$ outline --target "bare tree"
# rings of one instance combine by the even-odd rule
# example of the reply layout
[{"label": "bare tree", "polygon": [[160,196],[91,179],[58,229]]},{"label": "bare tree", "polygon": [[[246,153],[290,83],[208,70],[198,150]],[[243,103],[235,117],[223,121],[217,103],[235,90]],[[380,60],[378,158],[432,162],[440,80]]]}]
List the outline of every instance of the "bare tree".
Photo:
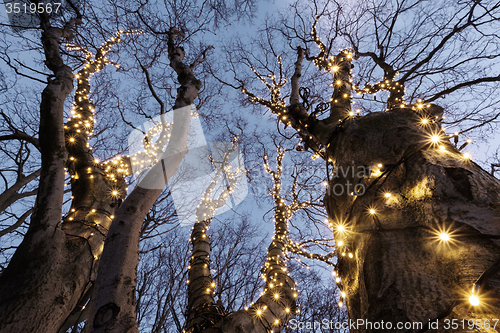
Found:
[{"label": "bare tree", "polygon": [[[492,34],[499,22],[499,2],[432,3],[425,1],[380,1],[356,5],[334,2],[295,5],[295,23],[280,23],[280,27],[268,26],[266,40],[272,40],[274,31],[281,33],[295,46],[295,64],[289,71],[275,44],[266,49],[277,57],[276,63],[251,61],[244,55],[236,60],[250,63],[256,76],[269,89],[265,96],[251,80],[239,78],[234,86],[243,91],[251,102],[262,105],[273,112],[284,125],[292,127],[300,137],[300,146],[313,151],[313,158],[322,158],[331,176],[324,199],[332,230],[336,231],[338,263],[336,271],[351,319],[391,325],[406,323],[405,329],[412,332],[429,330],[446,331],[452,323],[464,318],[484,321],[462,329],[487,331],[499,312],[500,286],[496,275],[500,267],[500,250],[495,240],[500,234],[498,181],[470,160],[470,155],[461,151],[470,141],[460,142],[460,134],[473,128],[448,134],[443,125],[443,112],[448,109],[454,117],[452,124],[476,122],[474,127],[494,122],[498,113],[496,88],[499,75],[491,66],[498,57],[498,36]],[[333,93],[324,104],[312,99],[325,81],[320,71],[329,75]],[[430,103],[447,97],[456,108],[444,103],[447,109]],[[354,327],[354,331],[367,332],[373,329],[364,324]],[[458,109],[459,104],[475,103],[476,109]],[[318,83],[313,92],[300,84],[313,84],[316,77]],[[357,78],[353,77],[353,65],[358,65]],[[311,19],[305,18],[307,11],[313,14]],[[320,29],[328,36],[320,39]],[[308,20],[312,27],[312,34],[307,28]],[[477,117],[483,106],[489,107]],[[346,47],[338,53],[333,48]],[[311,72],[311,63],[318,72]],[[328,17],[328,24],[320,25]]]}]

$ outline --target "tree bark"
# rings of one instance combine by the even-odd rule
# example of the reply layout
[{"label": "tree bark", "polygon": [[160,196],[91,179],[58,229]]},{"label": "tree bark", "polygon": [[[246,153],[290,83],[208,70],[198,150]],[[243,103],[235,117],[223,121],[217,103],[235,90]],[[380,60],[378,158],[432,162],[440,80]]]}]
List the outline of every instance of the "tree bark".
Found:
[{"label": "tree bark", "polygon": [[39,132],[42,161],[38,193],[29,229],[21,244],[7,267],[0,277],[0,332],[55,332],[79,296],[78,291],[81,285],[85,285],[88,278],[81,271],[80,261],[89,261],[78,255],[83,242],[78,239],[68,239],[61,229],[62,201],[63,201],[65,164],[67,156],[65,146],[63,123],[63,113],[64,101],[73,88],[73,77],[71,69],[62,62],[59,52],[59,38],[69,38],[72,33],[68,30],[46,26],[42,34],[42,41],[45,51],[47,67],[54,72],[55,78],[50,80],[43,92],[40,110],[40,125]]},{"label": "tree bark", "polygon": [[176,71],[180,85],[178,89],[174,109],[174,122],[171,138],[163,154],[141,182],[134,189],[121,205],[111,226],[105,244],[95,289],[95,297],[91,304],[90,312],[85,328],[87,332],[114,332],[118,333],[133,332],[138,332],[135,305],[135,293],[140,233],[144,218],[165,187],[167,180],[174,175],[187,150],[187,142],[191,113],[191,104],[198,95],[201,83],[193,74],[194,63],[191,67],[183,63],[184,57],[184,48],[175,45],[175,39],[179,32],[173,28],[169,31],[168,50],[171,67]]},{"label": "tree bark", "polygon": [[[363,319],[372,322],[422,322],[421,330],[416,327],[406,331],[412,332],[425,331],[429,322],[440,320],[438,332],[447,332],[444,319],[483,319],[496,320],[500,311],[500,276],[492,274],[482,280],[479,293],[480,305],[472,308],[469,301],[473,285],[487,269],[498,269],[500,246],[489,235],[500,235],[500,182],[469,160],[442,136],[436,145],[429,142],[429,133],[443,134],[439,122],[424,127],[418,123],[424,117],[441,119],[442,109],[434,105],[419,113],[408,109],[393,109],[388,112],[376,113],[351,120],[334,136],[327,154],[339,171],[330,181],[329,191],[324,200],[333,227],[343,224],[347,231],[337,233],[337,240],[343,240],[346,246],[339,248],[338,273],[342,280],[341,287],[346,294],[346,305],[351,320]],[[353,195],[346,190],[340,195],[340,188],[346,189],[350,182],[352,189],[355,184],[363,184],[367,191],[362,195]],[[459,327],[461,332],[486,332],[485,328],[477,330]],[[449,233],[450,241],[439,240],[439,232]],[[366,326],[362,326],[352,332],[371,332]],[[371,167],[371,176],[366,172],[358,173]],[[352,253],[351,258],[340,253]]]},{"label": "tree bark", "polygon": [[[0,279],[0,332],[56,332],[61,328],[72,311],[77,312],[83,309],[77,307],[91,287],[102,248],[112,217],[117,207],[117,202],[111,195],[112,187],[124,194],[123,177],[109,177],[105,169],[94,161],[91,149],[87,145],[87,136],[93,129],[92,111],[94,107],[88,100],[90,74],[103,68],[91,61],[75,76],[79,78],[75,99],[75,117],[64,126],[63,111],[64,101],[73,88],[73,75],[71,69],[63,63],[59,53],[59,38],[72,36],[68,29],[45,28],[42,38],[47,58],[47,65],[56,75],[56,79],[50,82],[42,95],[40,129],[40,147],[42,162],[37,200],[27,234]],[[66,166],[71,176],[72,202],[70,210],[61,224],[61,219]]]}]

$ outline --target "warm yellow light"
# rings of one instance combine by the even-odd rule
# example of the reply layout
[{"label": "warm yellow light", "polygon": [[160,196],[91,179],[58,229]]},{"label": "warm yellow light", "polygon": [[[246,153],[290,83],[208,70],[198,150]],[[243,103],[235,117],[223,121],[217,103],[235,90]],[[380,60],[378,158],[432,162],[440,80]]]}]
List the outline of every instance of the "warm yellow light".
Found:
[{"label": "warm yellow light", "polygon": [[341,300],[338,304],[339,307],[343,307],[343,303]]},{"label": "warm yellow light", "polygon": [[343,246],[344,242],[343,244],[343,241],[339,241],[338,244],[338,246]]},{"label": "warm yellow light", "polygon": [[441,151],[445,151],[445,146],[442,145],[440,146],[439,147]]},{"label": "warm yellow light", "polygon": [[336,283],[340,283],[340,281],[341,281],[339,277],[336,278]]},{"label": "warm yellow light", "polygon": [[450,239],[449,235],[448,234],[443,232],[444,233],[440,233],[439,236],[440,240],[445,241],[449,241]]},{"label": "warm yellow light", "polygon": [[341,295],[344,299],[346,295],[345,292],[342,292]]},{"label": "warm yellow light", "polygon": [[480,302],[478,297],[475,295],[471,295],[469,299],[469,302],[474,306],[478,306]]},{"label": "warm yellow light", "polygon": [[388,193],[388,192],[383,195],[387,198],[391,197],[391,193]]},{"label": "warm yellow light", "polygon": [[430,139],[432,143],[438,143],[440,141],[440,137],[437,135],[432,135]]},{"label": "warm yellow light", "polygon": [[338,225],[337,228],[338,231],[341,232],[345,231],[345,227],[342,225]]},{"label": "warm yellow light", "polygon": [[369,213],[373,215],[374,214],[377,212],[373,209],[369,209]]},{"label": "warm yellow light", "polygon": [[118,191],[117,190],[113,190],[112,193],[113,196],[117,196],[118,195]]},{"label": "warm yellow light", "polygon": [[290,308],[286,307],[288,308],[285,308],[285,312],[288,313],[290,313]]},{"label": "warm yellow light", "polygon": [[279,297],[279,294],[275,293],[277,294],[274,294],[274,298],[277,299],[279,299],[280,295]]},{"label": "warm yellow light", "polygon": [[333,66],[332,69],[333,72],[335,72],[339,70],[339,67],[337,66]]},{"label": "warm yellow light", "polygon": [[464,153],[463,156],[464,159],[470,159],[470,154],[468,153]]},{"label": "warm yellow light", "polygon": [[256,311],[257,316],[258,316],[262,315],[262,311],[261,310],[257,310],[257,313]]},{"label": "warm yellow light", "polygon": [[429,120],[425,118],[424,118],[420,121],[422,125],[425,125],[429,123]]}]

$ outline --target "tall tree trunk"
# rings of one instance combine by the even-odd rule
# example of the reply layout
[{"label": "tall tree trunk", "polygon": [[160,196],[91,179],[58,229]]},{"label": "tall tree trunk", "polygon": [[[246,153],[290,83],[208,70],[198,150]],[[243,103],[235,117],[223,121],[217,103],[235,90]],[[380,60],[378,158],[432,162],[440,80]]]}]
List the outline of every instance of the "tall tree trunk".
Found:
[{"label": "tall tree trunk", "polygon": [[[347,309],[352,320],[361,319],[373,322],[391,322],[395,328],[396,322],[422,322],[422,329],[437,319],[459,319],[461,331],[479,331],[461,327],[463,319],[490,319],[491,327],[500,312],[500,275],[493,272],[499,268],[500,246],[487,235],[500,235],[500,182],[459,152],[443,135],[440,124],[420,125],[421,119],[441,119],[442,109],[434,105],[421,112],[396,108],[388,112],[376,113],[347,121],[332,141],[327,153],[338,171],[331,180],[325,203],[333,227],[344,225],[346,231],[337,233],[337,240],[343,240],[345,245],[338,253],[352,253],[352,257],[339,255],[338,270],[346,296]],[[493,274],[484,276],[480,281],[479,306],[472,307],[469,301],[474,283],[490,268]],[[367,191],[361,194],[362,186],[358,186],[359,195],[350,195],[355,184],[363,184]],[[446,331],[448,321],[441,320],[438,332]],[[353,332],[370,332],[368,326],[361,326]],[[448,233],[450,241],[439,238],[439,233]],[[429,133],[437,135],[433,140]]]},{"label": "tall tree trunk", "polygon": [[163,154],[141,182],[134,189],[121,205],[111,226],[105,244],[95,289],[95,294],[85,328],[89,332],[114,332],[118,333],[133,332],[138,332],[135,307],[135,293],[137,269],[139,258],[139,243],[141,227],[147,213],[163,190],[168,179],[173,176],[187,151],[187,142],[191,113],[191,106],[201,87],[201,82],[193,75],[193,68],[201,59],[197,60],[190,66],[183,63],[184,57],[184,49],[175,44],[175,39],[179,32],[173,28],[169,30],[168,51],[171,67],[176,71],[180,85],[178,89],[174,109],[173,123],[171,138]]},{"label": "tall tree trunk", "polygon": [[[205,215],[212,216],[214,211],[219,207],[223,206],[226,200],[225,192],[221,193],[218,199],[208,200],[213,188],[207,188],[205,195],[197,210],[197,218],[198,222],[194,225],[191,240],[193,247],[189,276],[187,320],[184,329],[188,333],[232,333],[236,332],[255,333],[266,333],[281,332],[288,322],[297,312],[296,298],[298,294],[294,281],[288,273],[286,262],[286,254],[289,248],[288,229],[288,222],[298,207],[294,201],[288,206],[281,194],[282,160],[285,154],[281,149],[278,154],[276,171],[271,170],[265,157],[265,165],[266,171],[273,176],[274,222],[275,227],[273,239],[268,248],[267,260],[261,271],[263,277],[266,282],[264,290],[258,300],[249,307],[229,314],[225,313],[220,304],[213,304],[213,291],[215,287],[210,271],[210,259],[211,247],[210,238],[206,235],[211,219],[202,220]],[[234,188],[236,181],[235,175],[228,175],[229,183],[228,189]],[[229,152],[217,173],[225,168]]]},{"label": "tall tree trunk", "polygon": [[[106,234],[117,206],[117,197],[126,193],[122,176],[110,178],[105,169],[97,165],[87,144],[87,136],[93,129],[92,113],[94,108],[88,98],[90,74],[103,68],[99,60],[91,61],[77,75],[78,85],[75,97],[75,117],[64,126],[63,113],[64,101],[73,88],[73,75],[71,69],[63,63],[59,53],[59,41],[61,37],[70,38],[69,25],[64,29],[50,27],[45,19],[42,39],[45,50],[47,67],[55,73],[56,78],[50,82],[42,94],[40,125],[40,150],[43,157],[37,198],[29,229],[26,235],[7,268],[0,277],[0,332],[58,332],[72,311],[77,313],[82,309],[75,308],[91,287]],[[70,170],[73,199],[70,211],[61,223],[62,207],[66,166]],[[111,194],[113,188],[119,192],[114,198]],[[123,163],[116,164],[123,168]]]},{"label": "tall tree trunk", "polygon": [[[64,101],[73,88],[73,77],[71,69],[62,62],[59,52],[59,39],[63,37],[68,38],[72,33],[68,30],[46,26],[42,34],[42,42],[45,50],[47,67],[54,72],[55,76],[43,91],[40,109],[40,122],[39,137],[42,162],[38,193],[29,229],[23,241],[14,255],[9,265],[0,277],[0,332],[42,332],[57,331],[61,322],[79,297],[77,291],[81,285],[85,285],[87,278],[72,263],[83,259],[75,256],[82,244],[82,240],[74,239],[69,242],[60,226],[64,188],[66,154],[63,123],[63,113]],[[86,267],[90,267],[89,261]]]}]

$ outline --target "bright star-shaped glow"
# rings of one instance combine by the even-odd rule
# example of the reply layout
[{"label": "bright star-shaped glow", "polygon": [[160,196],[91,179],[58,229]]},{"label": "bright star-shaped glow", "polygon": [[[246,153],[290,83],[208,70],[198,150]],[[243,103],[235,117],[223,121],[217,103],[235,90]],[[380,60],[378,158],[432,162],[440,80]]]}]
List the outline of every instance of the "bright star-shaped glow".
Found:
[{"label": "bright star-shaped glow", "polygon": [[474,306],[478,306],[480,303],[479,298],[475,295],[471,295],[469,299],[469,302]]},{"label": "bright star-shaped glow", "polygon": [[444,233],[440,233],[439,235],[439,239],[443,241],[449,241],[450,239],[449,235],[448,234],[443,232]]}]

